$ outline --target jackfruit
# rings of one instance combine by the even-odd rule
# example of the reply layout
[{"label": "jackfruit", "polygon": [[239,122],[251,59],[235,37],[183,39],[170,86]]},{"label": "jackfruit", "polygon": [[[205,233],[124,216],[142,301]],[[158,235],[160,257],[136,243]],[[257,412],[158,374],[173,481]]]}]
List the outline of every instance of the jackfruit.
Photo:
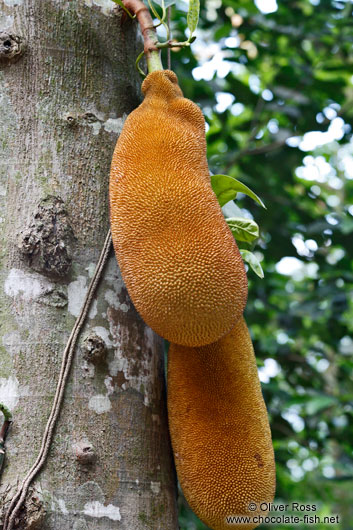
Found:
[{"label": "jackfruit", "polygon": [[275,489],[275,469],[274,456],[267,413],[261,390],[253,348],[245,321],[242,317],[229,334],[212,344],[197,348],[193,348],[171,344],[168,355],[168,420],[177,473],[184,494],[193,511],[213,530],[251,530],[259,525],[257,521],[236,525],[230,524],[232,517],[244,515],[250,518],[267,514],[266,506],[273,500]]},{"label": "jackfruit", "polygon": [[141,105],[128,116],[116,146],[111,167],[110,190],[110,212],[113,243],[124,281],[134,305],[147,324],[158,334],[174,343],[189,346],[199,346],[214,342],[230,330],[243,313],[247,297],[247,281],[245,269],[236,243],[226,222],[211,186],[206,156],[205,123],[202,113],[198,106],[184,97],[173,72],[167,70],[151,72],[141,86],[145,97]]}]

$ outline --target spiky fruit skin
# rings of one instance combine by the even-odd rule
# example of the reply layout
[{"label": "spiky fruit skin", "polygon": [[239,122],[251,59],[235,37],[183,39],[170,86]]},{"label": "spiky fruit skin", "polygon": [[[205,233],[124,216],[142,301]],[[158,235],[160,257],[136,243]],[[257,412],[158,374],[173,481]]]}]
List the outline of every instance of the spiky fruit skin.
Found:
[{"label": "spiky fruit skin", "polygon": [[193,511],[213,530],[251,530],[259,524],[226,525],[225,517],[235,515],[267,515],[265,510],[248,511],[249,502],[261,503],[273,501],[275,490],[275,464],[267,413],[261,390],[252,343],[245,321],[242,317],[231,332],[213,344],[197,348],[185,347],[171,344],[168,356],[168,410],[169,426],[177,473],[184,494]]},{"label": "spiky fruit skin", "polygon": [[211,186],[206,156],[205,123],[201,110],[191,101],[183,97],[176,75],[170,71],[157,71],[148,75],[142,86],[145,98],[141,105],[128,116],[114,152],[111,168],[110,189],[110,210],[112,234],[115,251],[125,284],[136,308],[148,325],[161,336],[175,343],[190,346],[199,346],[213,342],[229,331],[242,314],[247,298],[247,281],[244,266],[238,249]]}]

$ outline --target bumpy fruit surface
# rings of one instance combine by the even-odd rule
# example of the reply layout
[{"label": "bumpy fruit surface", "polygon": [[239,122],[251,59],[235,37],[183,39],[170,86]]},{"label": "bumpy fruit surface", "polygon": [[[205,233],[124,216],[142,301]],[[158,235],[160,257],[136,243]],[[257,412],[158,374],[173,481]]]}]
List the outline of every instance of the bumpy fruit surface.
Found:
[{"label": "bumpy fruit surface", "polygon": [[[244,515],[249,517],[267,514],[259,508],[260,503],[272,503],[275,491],[275,463],[266,408],[262,395],[252,344],[245,321],[242,317],[232,331],[217,342],[203,347],[193,348],[171,344],[168,356],[168,410],[169,426],[178,477],[185,496],[193,511],[213,530],[229,530],[234,527],[240,530],[250,530],[259,524],[228,525],[225,520],[227,516]],[[258,508],[253,511],[249,510],[249,503],[255,503]]]},{"label": "bumpy fruit surface", "polygon": [[205,124],[201,110],[191,101],[183,97],[176,75],[170,71],[155,71],[147,76],[142,86],[145,98],[141,105],[129,115],[117,143],[112,161],[110,185],[110,209],[113,243],[122,275],[134,305],[148,325],[160,335],[174,343],[191,346],[199,346],[213,342],[229,331],[242,314],[247,299],[247,281],[244,267],[239,251],[211,187],[206,155]]}]

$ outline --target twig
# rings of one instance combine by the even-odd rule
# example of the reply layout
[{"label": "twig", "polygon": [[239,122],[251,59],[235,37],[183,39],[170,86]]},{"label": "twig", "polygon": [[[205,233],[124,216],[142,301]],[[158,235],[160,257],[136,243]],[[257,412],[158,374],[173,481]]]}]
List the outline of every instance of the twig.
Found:
[{"label": "twig", "polygon": [[289,136],[283,139],[284,140],[279,140],[270,144],[267,144],[257,148],[251,149],[245,149],[241,151],[240,151],[236,154],[236,158],[237,160],[240,156],[249,155],[257,155],[266,153],[271,152],[278,149],[284,145],[288,139],[289,138],[293,136],[294,135],[289,135]]}]

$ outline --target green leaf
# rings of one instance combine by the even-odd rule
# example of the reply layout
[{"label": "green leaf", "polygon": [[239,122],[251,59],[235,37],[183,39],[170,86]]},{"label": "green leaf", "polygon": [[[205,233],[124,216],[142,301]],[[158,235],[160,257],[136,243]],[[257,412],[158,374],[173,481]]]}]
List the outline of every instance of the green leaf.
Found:
[{"label": "green leaf", "polygon": [[224,175],[211,175],[211,185],[221,207],[225,205],[228,202],[235,199],[237,195],[237,191],[233,187],[237,184],[234,183],[232,178]]},{"label": "green leaf", "polygon": [[238,192],[244,193],[250,197],[254,200],[264,208],[266,208],[262,200],[249,188],[244,184],[238,180],[233,177],[226,175],[218,174],[220,175],[211,175],[211,183],[214,193],[215,193],[220,204],[222,206],[228,202],[235,199]]},{"label": "green leaf", "polygon": [[254,272],[261,278],[265,277],[264,276],[263,270],[260,263],[254,254],[248,250],[240,249],[240,253],[244,261],[249,264],[249,265]]},{"label": "green leaf", "polygon": [[10,411],[4,404],[0,403],[0,412],[2,412],[4,416],[6,422],[12,418],[12,415]]},{"label": "green leaf", "polygon": [[166,9],[171,6],[175,4],[176,2],[176,0],[164,0],[164,3],[163,0],[153,0],[153,3],[157,4],[158,6],[163,7],[163,3]]},{"label": "green leaf", "polygon": [[198,0],[190,0],[189,3],[189,8],[187,16],[187,24],[190,32],[190,36],[191,38],[193,34],[197,27],[199,17],[200,5],[200,1]]},{"label": "green leaf", "polygon": [[240,217],[234,217],[226,219],[226,221],[231,230],[233,235],[236,240],[242,241],[250,243],[259,237],[259,228],[256,222],[251,219]]}]

